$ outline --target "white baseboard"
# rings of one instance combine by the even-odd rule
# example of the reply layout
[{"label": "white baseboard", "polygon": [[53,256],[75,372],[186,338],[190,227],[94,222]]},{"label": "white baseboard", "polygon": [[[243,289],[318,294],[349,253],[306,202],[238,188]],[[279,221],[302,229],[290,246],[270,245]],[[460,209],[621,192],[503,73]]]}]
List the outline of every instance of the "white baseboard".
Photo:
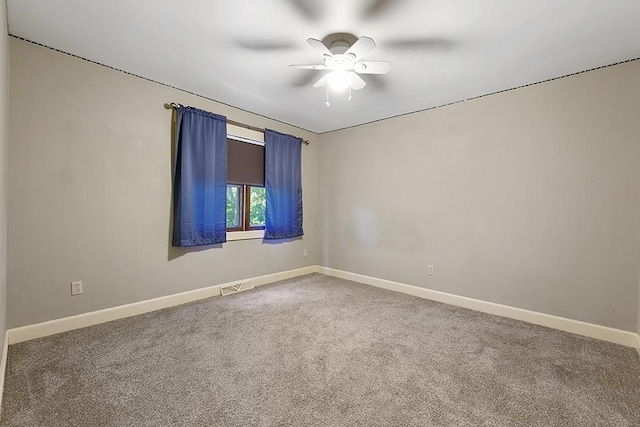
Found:
[{"label": "white baseboard", "polygon": [[0,377],[0,388],[4,383],[4,367],[6,363],[7,345],[38,338],[149,312],[219,295],[222,287],[229,286],[239,282],[251,281],[255,287],[316,272],[377,287],[490,314],[506,317],[627,346],[636,348],[640,355],[640,336],[636,333],[547,314],[428,289],[392,281],[316,265],[232,282],[138,302],[16,328],[6,330]]},{"label": "white baseboard", "polygon": [[123,305],[39,323],[7,330],[7,337],[4,345],[12,344],[98,324],[141,314],[219,295],[222,287],[230,286],[238,282],[244,282],[251,281],[256,287],[270,283],[312,273],[317,271],[316,265],[303,268],[245,279],[180,293]]},{"label": "white baseboard", "polygon": [[8,331],[5,331],[4,341],[3,345],[2,354],[2,358],[0,362],[0,419],[1,421],[2,407],[3,395],[5,380],[6,367],[7,363],[8,351],[9,340],[8,335],[9,337]]},{"label": "white baseboard", "polygon": [[640,336],[636,333],[617,329],[528,310],[451,294],[396,282],[325,267],[318,267],[317,272],[336,277],[415,296],[460,307],[552,328],[635,348],[640,352]]}]

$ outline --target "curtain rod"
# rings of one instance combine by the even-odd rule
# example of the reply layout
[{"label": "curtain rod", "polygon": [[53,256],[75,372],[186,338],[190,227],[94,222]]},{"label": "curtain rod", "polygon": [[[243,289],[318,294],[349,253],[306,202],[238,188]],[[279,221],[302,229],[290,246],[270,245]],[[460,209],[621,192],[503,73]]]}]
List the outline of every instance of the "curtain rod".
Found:
[{"label": "curtain rod", "polygon": [[[263,133],[265,132],[265,129],[239,122],[233,120],[227,119],[227,123],[236,126]],[[171,109],[176,109],[181,105],[176,103],[173,102],[169,103],[165,103],[164,108],[168,110]],[[311,142],[302,138],[302,142],[308,146]]]}]

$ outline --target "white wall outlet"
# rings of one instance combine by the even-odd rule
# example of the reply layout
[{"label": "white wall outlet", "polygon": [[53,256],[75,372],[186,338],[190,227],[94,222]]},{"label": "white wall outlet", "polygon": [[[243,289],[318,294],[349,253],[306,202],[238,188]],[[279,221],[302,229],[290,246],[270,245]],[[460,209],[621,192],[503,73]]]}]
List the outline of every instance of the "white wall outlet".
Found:
[{"label": "white wall outlet", "polygon": [[81,281],[73,281],[75,282],[71,282],[71,295],[73,296],[78,295],[83,293],[83,282]]},{"label": "white wall outlet", "polygon": [[434,266],[432,265],[428,265],[427,268],[427,273],[429,276],[433,276],[434,274]]},{"label": "white wall outlet", "polygon": [[308,249],[305,248],[303,251],[303,256],[306,257],[308,256]]}]

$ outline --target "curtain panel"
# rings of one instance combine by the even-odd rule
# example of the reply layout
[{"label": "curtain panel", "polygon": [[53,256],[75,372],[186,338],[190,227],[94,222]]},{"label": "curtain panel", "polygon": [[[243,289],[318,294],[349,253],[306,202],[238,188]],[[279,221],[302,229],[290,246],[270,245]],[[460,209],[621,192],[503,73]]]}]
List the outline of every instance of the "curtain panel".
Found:
[{"label": "curtain panel", "polygon": [[174,167],[173,206],[173,246],[199,246],[226,242],[226,198],[227,158],[226,117],[190,107],[181,107],[177,108],[176,131],[176,155]]},{"label": "curtain panel", "polygon": [[266,190],[265,233],[264,238],[267,240],[293,238],[303,235],[303,217],[301,171],[301,149],[302,139],[289,135],[283,134],[267,129],[265,133],[265,186]]}]

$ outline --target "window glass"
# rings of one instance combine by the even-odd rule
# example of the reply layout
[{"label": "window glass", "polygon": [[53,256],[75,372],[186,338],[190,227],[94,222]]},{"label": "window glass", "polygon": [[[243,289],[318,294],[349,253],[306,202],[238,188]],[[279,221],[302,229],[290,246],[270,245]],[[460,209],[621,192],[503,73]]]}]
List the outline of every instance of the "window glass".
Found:
[{"label": "window glass", "polygon": [[242,185],[227,185],[226,198],[226,216],[227,228],[242,228]]},{"label": "window glass", "polygon": [[252,186],[250,189],[250,227],[264,226],[265,222],[266,191],[264,187],[256,187]]}]

